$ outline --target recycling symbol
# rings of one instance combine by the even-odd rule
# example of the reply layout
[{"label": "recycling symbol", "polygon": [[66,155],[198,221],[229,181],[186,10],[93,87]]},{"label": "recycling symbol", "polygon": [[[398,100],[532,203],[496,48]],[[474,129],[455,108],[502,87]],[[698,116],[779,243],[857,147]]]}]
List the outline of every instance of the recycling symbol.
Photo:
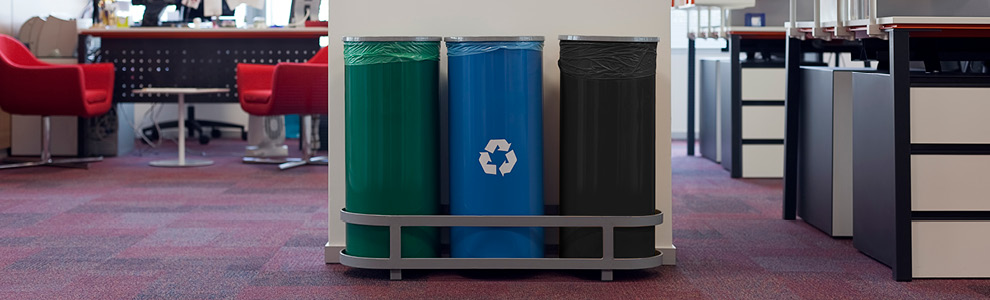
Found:
[{"label": "recycling symbol", "polygon": [[[502,176],[510,173],[517,161],[517,158],[513,150],[510,149],[511,144],[504,139],[493,139],[488,142],[486,147],[484,148],[486,152],[480,152],[479,161],[483,169],[486,174],[497,175],[500,171]],[[505,157],[505,161],[499,166],[492,164],[491,155],[497,150],[502,152],[506,152]]]}]

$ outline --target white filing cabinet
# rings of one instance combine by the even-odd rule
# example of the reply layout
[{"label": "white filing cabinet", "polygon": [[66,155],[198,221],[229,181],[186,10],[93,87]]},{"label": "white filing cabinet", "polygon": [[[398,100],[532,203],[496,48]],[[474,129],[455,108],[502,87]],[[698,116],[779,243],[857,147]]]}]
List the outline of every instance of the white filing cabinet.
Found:
[{"label": "white filing cabinet", "polygon": [[[782,178],[784,166],[785,106],[784,107],[786,73],[783,68],[762,66],[756,67],[741,65],[738,78],[733,78],[732,64],[730,58],[700,59],[700,114],[699,139],[701,156],[721,164],[736,178]],[[733,93],[733,87],[738,84],[738,93]]]}]

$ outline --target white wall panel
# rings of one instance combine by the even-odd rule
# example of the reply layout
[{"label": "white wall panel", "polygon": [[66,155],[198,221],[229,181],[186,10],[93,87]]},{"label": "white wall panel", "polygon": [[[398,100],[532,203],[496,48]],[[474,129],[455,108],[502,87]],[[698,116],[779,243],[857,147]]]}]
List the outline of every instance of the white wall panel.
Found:
[{"label": "white wall panel", "polygon": [[[0,13],[0,22],[9,22],[9,24],[0,24],[0,27],[7,26],[12,26],[12,33],[16,34],[24,22],[34,16],[46,17],[50,15],[56,16],[60,18],[69,19],[73,18],[77,19],[82,18],[85,10],[92,5],[92,0],[0,0],[0,11],[7,10],[9,7],[11,18],[2,18],[2,13]],[[1,6],[6,2],[6,6]]]}]

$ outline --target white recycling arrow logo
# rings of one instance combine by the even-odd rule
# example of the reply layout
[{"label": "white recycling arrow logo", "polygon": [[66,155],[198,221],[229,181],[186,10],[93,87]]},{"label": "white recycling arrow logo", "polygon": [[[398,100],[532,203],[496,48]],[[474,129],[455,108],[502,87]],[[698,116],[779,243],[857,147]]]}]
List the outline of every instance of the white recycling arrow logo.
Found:
[{"label": "white recycling arrow logo", "polygon": [[[479,161],[483,169],[486,174],[497,175],[500,171],[502,176],[510,173],[517,161],[517,158],[513,150],[510,149],[511,144],[504,139],[491,139],[485,148],[486,152],[480,152]],[[506,160],[499,166],[492,164],[491,156],[496,150],[506,152],[505,156]]]}]

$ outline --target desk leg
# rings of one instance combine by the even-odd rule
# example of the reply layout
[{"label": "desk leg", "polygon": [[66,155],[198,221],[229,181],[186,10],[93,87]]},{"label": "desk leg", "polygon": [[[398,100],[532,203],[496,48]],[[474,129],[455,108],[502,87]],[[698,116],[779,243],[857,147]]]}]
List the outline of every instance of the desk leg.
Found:
[{"label": "desk leg", "polygon": [[177,120],[178,126],[178,163],[181,167],[186,165],[185,154],[185,138],[186,134],[185,123],[185,113],[184,94],[179,94],[178,97],[177,108],[178,106],[178,116]]},{"label": "desk leg", "polygon": [[686,138],[687,142],[687,156],[695,156],[695,106],[696,102],[695,93],[696,51],[696,45],[694,39],[688,39],[688,67],[687,80],[688,84],[687,97],[687,134]]},{"label": "desk leg", "polygon": [[803,56],[801,45],[802,41],[795,38],[788,38],[786,42],[786,70],[787,74],[785,106],[786,115],[785,128],[785,142],[784,177],[782,215],[783,220],[795,220],[797,211],[797,191],[798,161],[798,141],[800,137],[799,120],[800,109],[801,81],[800,66]]}]

